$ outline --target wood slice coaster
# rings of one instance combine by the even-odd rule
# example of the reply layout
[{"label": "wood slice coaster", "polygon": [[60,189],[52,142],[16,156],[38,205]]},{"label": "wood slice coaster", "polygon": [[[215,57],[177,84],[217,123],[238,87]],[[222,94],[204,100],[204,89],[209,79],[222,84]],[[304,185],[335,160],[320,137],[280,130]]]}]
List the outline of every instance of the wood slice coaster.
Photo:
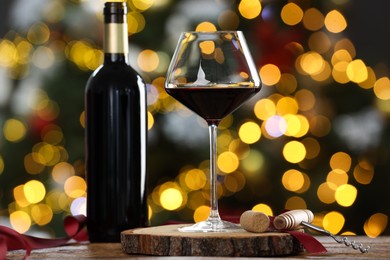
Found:
[{"label": "wood slice coaster", "polygon": [[302,244],[291,235],[287,233],[268,232],[264,233],[251,233],[244,230],[239,232],[193,233],[177,231],[179,227],[186,226],[185,225],[169,225],[134,229],[121,232],[121,244],[123,251],[129,254],[137,254],[161,256],[280,256],[297,254],[304,251]]}]

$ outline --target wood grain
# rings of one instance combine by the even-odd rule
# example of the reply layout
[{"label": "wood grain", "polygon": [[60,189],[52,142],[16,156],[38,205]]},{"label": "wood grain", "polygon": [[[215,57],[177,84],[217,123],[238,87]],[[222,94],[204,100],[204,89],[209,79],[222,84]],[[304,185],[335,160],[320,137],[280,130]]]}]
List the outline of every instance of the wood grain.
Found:
[{"label": "wood grain", "polygon": [[[87,259],[126,259],[149,260],[189,260],[188,256],[178,256],[172,257],[162,256],[130,255],[125,253],[122,249],[120,243],[82,243],[78,244],[71,244],[58,247],[32,250],[31,256],[28,259],[40,260],[45,259],[59,260],[68,259],[74,259],[78,260]],[[390,259],[390,236],[382,236],[375,238],[369,238],[365,236],[356,236],[349,238],[355,240],[360,243],[371,246],[370,251],[364,254],[342,244],[338,244],[331,238],[323,236],[315,236],[328,250],[328,253],[320,255],[312,255],[305,253],[287,256],[272,257],[272,260],[299,259],[321,259],[328,260],[332,259],[355,260],[365,260]],[[25,255],[25,250],[14,250],[7,253],[7,259],[23,259]],[[202,256],[198,256],[195,260],[214,260],[214,257]],[[225,260],[236,260],[237,258],[232,256],[222,258]],[[243,259],[251,260],[255,258],[240,258]]]},{"label": "wood grain", "polygon": [[176,229],[185,225],[167,225],[161,226],[128,230],[121,233],[121,241],[122,249],[128,254],[138,254],[160,256],[258,256],[281,256],[298,254],[304,250],[300,242],[287,233],[251,233],[246,231],[223,233],[186,233],[180,232]]}]

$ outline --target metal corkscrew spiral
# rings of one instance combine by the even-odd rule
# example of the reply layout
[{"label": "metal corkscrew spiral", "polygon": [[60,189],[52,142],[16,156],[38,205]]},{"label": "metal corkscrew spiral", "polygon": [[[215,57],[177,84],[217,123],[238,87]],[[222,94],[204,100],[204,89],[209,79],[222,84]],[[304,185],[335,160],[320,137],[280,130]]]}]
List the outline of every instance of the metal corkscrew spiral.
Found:
[{"label": "metal corkscrew spiral", "polygon": [[275,228],[280,230],[285,229],[291,230],[299,227],[304,226],[311,229],[328,236],[332,237],[335,241],[339,243],[343,243],[347,246],[351,246],[353,249],[358,250],[362,253],[367,253],[370,247],[369,246],[365,247],[361,244],[357,244],[354,240],[350,241],[347,237],[340,237],[336,236],[330,232],[310,223],[314,220],[314,214],[309,210],[303,209],[305,210],[292,210],[279,215],[275,218],[273,223]]},{"label": "metal corkscrew spiral", "polygon": [[328,236],[332,238],[338,243],[342,244],[343,243],[347,246],[351,246],[353,249],[358,250],[362,253],[367,253],[370,247],[371,246],[368,246],[364,247],[361,243],[357,244],[355,241],[355,240],[350,241],[347,237],[340,237],[336,236],[330,232],[311,224],[305,221],[303,221],[299,224],[306,227],[321,233]]}]

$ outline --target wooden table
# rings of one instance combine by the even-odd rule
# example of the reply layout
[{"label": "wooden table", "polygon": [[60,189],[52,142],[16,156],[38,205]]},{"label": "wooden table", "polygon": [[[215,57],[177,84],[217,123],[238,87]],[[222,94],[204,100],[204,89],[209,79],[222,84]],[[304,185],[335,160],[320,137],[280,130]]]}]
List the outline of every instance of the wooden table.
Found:
[{"label": "wooden table", "polygon": [[[122,252],[120,243],[114,243],[90,244],[87,243],[83,244],[71,244],[64,246],[53,248],[33,250],[29,259],[113,259],[123,258],[136,259],[176,259],[174,260],[191,258],[196,259],[217,259],[214,257],[162,257],[138,255],[128,255]],[[327,248],[328,253],[321,255],[316,255],[302,254],[293,256],[277,257],[272,257],[273,260],[286,258],[293,259],[377,259],[390,259],[390,237],[384,236],[373,239],[362,236],[353,237],[358,242],[371,247],[368,253],[363,254],[358,251],[344,245],[336,243],[330,238],[321,236],[316,238]],[[22,259],[25,253],[24,251],[20,250],[8,252],[7,259]],[[236,259],[233,257],[227,257],[224,259]],[[242,258],[245,259],[253,259],[253,257],[249,258]]]}]

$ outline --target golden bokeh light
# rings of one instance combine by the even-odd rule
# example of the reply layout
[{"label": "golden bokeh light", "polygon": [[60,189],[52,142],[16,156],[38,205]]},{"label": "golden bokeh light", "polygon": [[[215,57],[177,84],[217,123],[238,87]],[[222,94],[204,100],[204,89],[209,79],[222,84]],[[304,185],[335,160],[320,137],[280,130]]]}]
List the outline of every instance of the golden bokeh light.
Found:
[{"label": "golden bokeh light", "polygon": [[375,82],[374,87],[374,92],[377,98],[381,99],[382,100],[389,100],[390,98],[390,81],[388,77],[381,77]]},{"label": "golden bokeh light", "polygon": [[265,98],[266,99],[261,99],[258,101],[256,103],[254,107],[254,112],[257,118],[261,120],[266,120],[272,116],[274,116],[276,113],[276,106],[274,102],[272,100]]},{"label": "golden bokeh light", "polygon": [[83,196],[85,196],[87,187],[86,182],[84,179],[78,176],[72,176],[68,178],[67,179],[64,184],[64,190],[67,195],[72,198],[77,198]]},{"label": "golden bokeh light", "polygon": [[358,192],[356,187],[350,184],[343,184],[336,189],[335,196],[336,202],[340,205],[344,207],[348,207],[352,206],[355,201],[357,197],[357,194]]},{"label": "golden bokeh light", "polygon": [[155,1],[156,0],[133,0],[131,1],[135,8],[136,8],[141,11],[145,11],[151,7],[152,7]]},{"label": "golden bokeh light", "polygon": [[147,113],[148,119],[147,118],[148,122],[147,120],[148,124],[148,130],[151,130],[154,124],[154,117],[152,113],[148,111]]},{"label": "golden bokeh light", "polygon": [[150,72],[155,71],[159,64],[159,57],[157,53],[157,52],[154,51],[149,49],[147,49],[140,52],[137,58],[137,63],[141,70],[145,71],[146,72]]},{"label": "golden bokeh light", "polygon": [[5,121],[3,128],[3,134],[6,140],[10,141],[11,142],[18,142],[22,140],[25,136],[27,131],[26,127],[22,121],[15,119],[9,119]]},{"label": "golden bokeh light", "polygon": [[370,89],[374,87],[376,80],[376,76],[375,72],[371,67],[367,66],[367,79],[363,81],[358,83],[361,88],[366,89]]},{"label": "golden bokeh light", "polygon": [[315,75],[320,73],[323,71],[325,64],[323,57],[318,53],[313,51],[311,51],[302,55],[302,56],[300,60],[300,65],[303,71],[308,74],[311,75]]},{"label": "golden bokeh light", "polygon": [[13,42],[6,39],[2,39],[0,42],[0,65],[3,67],[10,67],[14,66],[15,63],[16,65],[18,54],[15,44]]},{"label": "golden bokeh light", "polygon": [[217,159],[217,165],[220,170],[225,173],[231,173],[238,169],[239,165],[239,161],[237,156],[233,153],[229,151],[227,151],[220,154]]},{"label": "golden bokeh light", "polygon": [[302,172],[299,171],[294,169],[290,169],[283,174],[282,179],[282,183],[285,188],[287,190],[295,192],[299,190],[303,187],[305,180]]},{"label": "golden bokeh light", "polygon": [[330,186],[334,187],[338,187],[340,186],[348,183],[349,178],[348,174],[344,171],[340,169],[334,169],[328,173],[327,178],[326,177],[327,182],[333,184]]},{"label": "golden bokeh light", "polygon": [[352,57],[350,53],[345,49],[341,49],[336,51],[335,51],[332,56],[331,61],[332,65],[334,66],[340,62],[347,62],[347,64],[352,61]]},{"label": "golden bokeh light", "polygon": [[252,144],[260,140],[261,136],[261,131],[260,127],[257,123],[253,122],[246,122],[240,126],[238,133],[239,136],[242,141],[243,142],[247,144]]},{"label": "golden bokeh light", "polygon": [[356,59],[358,60],[354,60],[349,63],[346,70],[346,73],[350,81],[357,83],[361,83],[367,80],[368,78],[368,71],[366,66],[362,60],[360,59]]},{"label": "golden bokeh light", "polygon": [[334,234],[338,234],[342,229],[345,223],[345,219],[343,215],[340,213],[336,211],[331,211],[325,215],[322,222],[324,229],[325,229]]},{"label": "golden bokeh light", "polygon": [[350,80],[346,72],[348,67],[349,63],[345,61],[341,61],[341,62],[336,63],[333,68],[332,73],[333,79],[337,82],[343,84],[348,83]]},{"label": "golden bokeh light", "polygon": [[51,173],[54,181],[60,184],[64,184],[67,179],[72,176],[75,175],[75,171],[74,167],[70,164],[66,162],[60,162],[54,166]]},{"label": "golden bokeh light", "polygon": [[284,5],[281,11],[281,18],[285,24],[293,26],[301,22],[303,18],[303,14],[304,14],[302,10],[297,4],[293,3],[289,3],[285,5]]},{"label": "golden bokeh light", "polygon": [[301,122],[298,117],[298,116],[291,114],[287,114],[283,116],[287,126],[284,134],[287,136],[296,136],[299,132],[301,128]]},{"label": "golden bokeh light", "polygon": [[34,222],[40,226],[42,226],[46,225],[51,222],[51,221],[53,217],[53,212],[51,208],[48,205],[44,204],[36,204],[38,205],[34,205],[31,209],[31,217]]},{"label": "golden bokeh light", "polygon": [[238,192],[244,188],[246,183],[246,179],[243,173],[236,171],[226,176],[225,175],[224,182],[225,189],[231,192]]},{"label": "golden bokeh light", "polygon": [[271,207],[268,205],[267,204],[259,203],[252,207],[252,210],[257,212],[261,212],[269,216],[273,216],[273,212]]},{"label": "golden bokeh light", "polygon": [[287,127],[285,133],[286,136],[291,136],[299,138],[307,134],[309,130],[309,123],[306,117],[305,117],[301,115],[294,115],[288,114],[284,116],[283,117],[287,125]]},{"label": "golden bokeh light", "polygon": [[300,209],[307,209],[307,205],[304,199],[298,196],[293,196],[289,198],[286,201],[285,205],[285,209],[289,210]]},{"label": "golden bokeh light", "polygon": [[372,164],[366,160],[362,160],[354,167],[353,174],[353,175],[355,179],[358,183],[366,185],[371,183],[372,180],[374,176],[374,168]]},{"label": "golden bokeh light", "polygon": [[330,204],[334,202],[335,202],[335,194],[336,186],[332,183],[328,182],[324,182],[318,186],[317,193],[317,195],[321,202],[325,203],[326,204]]},{"label": "golden bokeh light", "polygon": [[371,237],[372,238],[378,237],[386,228],[388,224],[388,217],[386,214],[380,213],[374,213],[364,224],[364,230],[367,236]]},{"label": "golden bokeh light", "polygon": [[38,163],[39,163],[46,166],[52,166],[59,162],[60,161],[62,156],[61,153],[61,148],[57,146],[54,146],[50,144],[42,142],[40,142],[33,146],[32,158]]},{"label": "golden bokeh light", "polygon": [[163,208],[167,210],[175,210],[179,208],[182,205],[183,201],[183,197],[182,192],[176,188],[171,187],[173,188],[168,188],[162,191],[160,197],[160,202]]},{"label": "golden bokeh light", "polygon": [[293,114],[297,114],[298,110],[298,104],[296,100],[294,98],[290,97],[286,96],[288,97],[283,97],[277,102],[276,107],[277,114],[282,115]]},{"label": "golden bokeh light", "polygon": [[26,199],[24,189],[24,185],[17,185],[13,190],[13,194],[15,201],[18,205],[18,206],[22,207],[26,207],[30,205],[30,202]]},{"label": "golden bokeh light", "polygon": [[103,55],[104,57],[103,51],[96,48],[94,48],[90,42],[81,40],[79,41],[73,41],[69,43],[67,47],[65,52],[66,56],[82,70],[94,70],[102,64],[103,60]]},{"label": "golden bokeh light", "polygon": [[305,159],[306,153],[306,149],[304,145],[301,142],[297,141],[290,141],[285,144],[283,148],[283,155],[286,160],[287,161],[291,163],[298,163]]},{"label": "golden bokeh light", "polygon": [[127,15],[128,31],[129,35],[135,34],[140,32],[144,30],[146,23],[145,18],[142,13],[141,13],[137,11],[132,11],[134,12],[129,12]]},{"label": "golden bokeh light", "polygon": [[48,26],[44,23],[38,22],[30,27],[27,34],[27,38],[31,43],[39,45],[42,44],[46,43],[49,39],[50,35],[50,30]]},{"label": "golden bokeh light", "polygon": [[24,184],[23,188],[24,194],[25,197],[28,202],[33,204],[38,203],[43,200],[46,194],[46,189],[42,182],[41,182],[37,180],[31,180]]},{"label": "golden bokeh light", "polygon": [[216,26],[212,23],[207,21],[204,21],[197,25],[195,31],[200,32],[210,32],[217,31],[217,30]]},{"label": "golden bokeh light", "polygon": [[340,12],[336,10],[331,10],[325,17],[325,21],[324,21],[326,29],[330,32],[333,33],[339,33],[345,30],[347,26],[347,23],[344,17]]},{"label": "golden bokeh light", "polygon": [[346,172],[347,172],[350,170],[352,161],[351,156],[344,152],[337,152],[331,156],[330,162],[330,166],[333,170],[340,169]]},{"label": "golden bokeh light", "polygon": [[261,12],[262,8],[261,1],[259,0],[241,0],[238,6],[239,14],[240,12],[241,16],[247,19],[253,19],[259,16]]},{"label": "golden bokeh light", "polygon": [[269,86],[274,85],[278,83],[281,77],[281,73],[279,69],[276,65],[272,64],[267,64],[261,67],[259,72],[261,79],[262,83]]},{"label": "golden bokeh light", "polygon": [[193,218],[196,223],[202,221],[206,220],[208,217],[210,213],[210,208],[211,207],[202,205],[195,209],[194,213]]},{"label": "golden bokeh light", "polygon": [[309,90],[305,89],[301,89],[295,93],[295,95],[294,99],[297,101],[299,110],[304,111],[308,111],[314,108],[314,107],[316,103],[316,98],[313,92]]},{"label": "golden bokeh light", "polygon": [[310,137],[306,137],[308,138],[305,138],[301,141],[304,145],[306,149],[306,159],[312,159],[316,158],[319,154],[321,150],[320,144],[318,140],[314,138]]},{"label": "golden bokeh light", "polygon": [[206,175],[204,171],[200,169],[191,169],[185,174],[185,178],[184,180],[187,187],[192,190],[198,190],[203,188],[206,184],[207,179]]},{"label": "golden bokeh light", "polygon": [[310,75],[312,79],[318,82],[328,82],[331,77],[332,73],[332,69],[328,61],[324,61],[324,65],[322,69],[322,70],[315,74]]},{"label": "golden bokeh light", "polygon": [[303,19],[302,21],[305,28],[311,31],[316,31],[321,29],[324,25],[324,15],[318,9],[314,8],[308,8],[304,13]]},{"label": "golden bokeh light", "polygon": [[12,212],[9,217],[12,228],[16,230],[18,232],[22,234],[26,232],[30,229],[32,222],[31,224],[31,219],[29,215],[26,212],[19,210],[18,211]]},{"label": "golden bokeh light", "polygon": [[199,43],[199,48],[200,48],[202,53],[208,55],[212,54],[213,52],[214,54],[215,49],[215,45],[214,41],[203,41]]}]

